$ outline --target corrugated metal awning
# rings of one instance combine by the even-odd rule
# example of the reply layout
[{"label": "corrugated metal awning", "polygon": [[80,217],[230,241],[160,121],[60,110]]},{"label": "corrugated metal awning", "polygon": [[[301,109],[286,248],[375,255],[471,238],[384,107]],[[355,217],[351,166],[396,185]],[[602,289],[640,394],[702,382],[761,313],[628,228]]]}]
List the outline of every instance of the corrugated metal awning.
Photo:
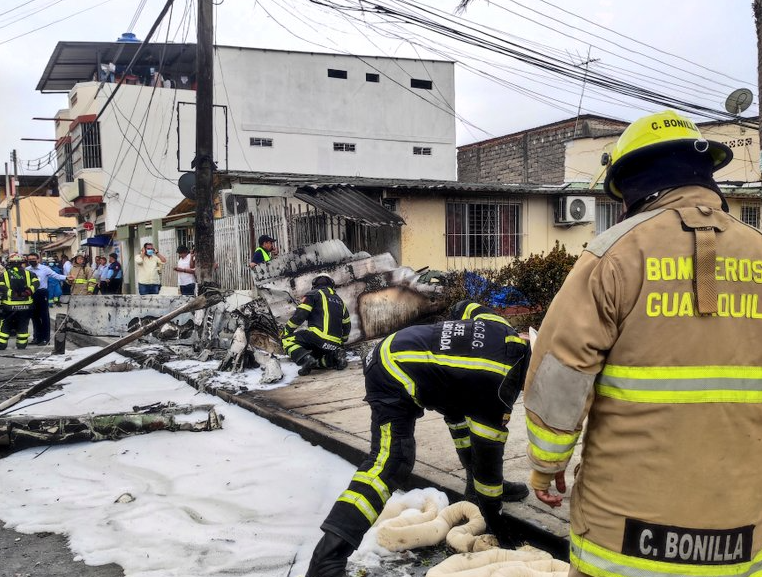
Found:
[{"label": "corrugated metal awning", "polygon": [[325,185],[323,186],[306,186],[298,188],[294,196],[318,209],[335,216],[339,216],[352,221],[371,226],[400,226],[405,224],[404,220],[398,215],[384,207],[349,185]]}]

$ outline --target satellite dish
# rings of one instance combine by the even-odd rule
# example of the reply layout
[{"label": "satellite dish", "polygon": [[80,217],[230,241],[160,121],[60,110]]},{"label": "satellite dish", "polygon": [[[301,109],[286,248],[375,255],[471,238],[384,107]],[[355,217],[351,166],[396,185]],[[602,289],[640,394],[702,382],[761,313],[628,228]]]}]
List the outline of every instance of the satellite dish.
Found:
[{"label": "satellite dish", "polygon": [[742,88],[734,91],[728,96],[725,102],[725,107],[728,112],[734,114],[739,114],[749,108],[753,101],[753,94],[750,89]]},{"label": "satellite dish", "polygon": [[178,181],[178,186],[182,194],[187,198],[192,200],[196,200],[196,178],[195,173],[191,172],[182,174]]}]

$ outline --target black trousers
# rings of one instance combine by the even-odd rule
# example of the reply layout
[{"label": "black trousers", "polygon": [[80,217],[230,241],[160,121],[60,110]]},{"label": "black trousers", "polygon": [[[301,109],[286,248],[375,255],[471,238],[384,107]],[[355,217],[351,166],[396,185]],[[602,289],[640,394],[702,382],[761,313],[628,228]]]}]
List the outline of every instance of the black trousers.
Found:
[{"label": "black trousers", "polygon": [[18,309],[14,310],[4,306],[0,312],[0,350],[6,350],[11,333],[14,329],[16,333],[16,348],[26,348],[29,337],[28,328],[30,317],[32,313],[31,307],[24,309]]},{"label": "black trousers", "polygon": [[33,328],[33,340],[46,342],[50,340],[50,319],[48,297],[48,288],[41,289],[39,288],[33,293],[33,308],[31,317]]},{"label": "black trousers", "polygon": [[311,331],[305,329],[301,329],[293,333],[290,337],[286,337],[283,341],[284,348],[295,363],[299,364],[306,355],[310,354],[318,361],[340,349],[340,345],[323,339]]},{"label": "black trousers", "polygon": [[357,549],[365,534],[375,521],[392,493],[404,483],[412,471],[415,461],[415,422],[424,413],[388,374],[379,363],[375,363],[365,370],[366,400],[371,408],[371,446],[369,455],[357,470],[348,487],[339,497],[320,529],[336,534]]}]

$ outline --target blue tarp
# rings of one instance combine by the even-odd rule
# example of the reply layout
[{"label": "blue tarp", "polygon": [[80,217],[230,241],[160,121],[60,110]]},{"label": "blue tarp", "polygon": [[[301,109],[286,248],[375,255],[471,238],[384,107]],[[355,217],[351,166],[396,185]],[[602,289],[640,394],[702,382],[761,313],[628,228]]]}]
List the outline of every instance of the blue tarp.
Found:
[{"label": "blue tarp", "polygon": [[469,271],[465,273],[465,289],[470,298],[483,303],[494,308],[503,308],[513,306],[532,306],[526,298],[519,290],[514,287],[508,286],[499,286],[489,281],[484,277],[476,273]]}]

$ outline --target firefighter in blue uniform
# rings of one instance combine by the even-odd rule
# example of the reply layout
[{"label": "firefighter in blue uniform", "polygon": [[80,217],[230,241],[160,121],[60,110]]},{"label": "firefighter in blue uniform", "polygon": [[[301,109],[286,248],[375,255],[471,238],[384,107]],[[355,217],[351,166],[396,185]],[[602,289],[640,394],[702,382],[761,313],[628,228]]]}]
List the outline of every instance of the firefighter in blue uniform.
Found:
[{"label": "firefighter in blue uniform", "polygon": [[0,350],[6,349],[12,330],[16,331],[16,348],[21,349],[26,348],[29,337],[28,327],[33,307],[33,294],[39,285],[39,280],[35,274],[24,268],[25,260],[23,256],[18,254],[11,254],[8,260],[8,267],[0,276]]},{"label": "firefighter in blue uniform", "polygon": [[369,456],[359,467],[348,487],[339,497],[321,527],[325,534],[314,551],[306,577],[344,577],[347,559],[359,545],[363,536],[376,520],[392,492],[403,483],[412,471],[415,461],[414,425],[426,408],[444,414],[475,492],[477,502],[490,530],[504,546],[510,542],[501,512],[504,489],[503,455],[508,433],[506,426],[513,404],[521,390],[530,354],[528,345],[509,324],[482,319],[466,320],[457,319],[430,325],[411,326],[394,333],[380,342],[364,361],[366,397],[371,409],[371,447]]},{"label": "firefighter in blue uniform", "polygon": [[[312,282],[312,290],[303,297],[295,312],[283,328],[282,343],[285,352],[300,366],[299,375],[307,375],[316,367],[343,370],[347,365],[346,353],[344,347],[351,330],[351,323],[348,311],[342,299],[335,291],[335,283],[330,276],[322,274],[315,277]],[[308,325],[307,329],[295,330],[306,321]]]}]

